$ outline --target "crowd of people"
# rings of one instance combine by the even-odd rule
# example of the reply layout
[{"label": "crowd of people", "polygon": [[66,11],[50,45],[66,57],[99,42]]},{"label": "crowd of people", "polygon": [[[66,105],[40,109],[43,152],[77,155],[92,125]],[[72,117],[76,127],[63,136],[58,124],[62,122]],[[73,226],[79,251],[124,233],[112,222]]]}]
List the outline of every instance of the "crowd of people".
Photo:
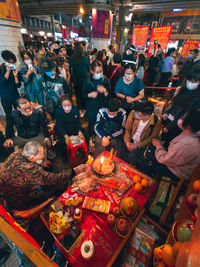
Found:
[{"label": "crowd of people", "polygon": [[[55,133],[58,139],[57,150],[64,158],[68,155],[66,151],[71,135],[77,135],[86,140],[89,149],[94,146],[94,156],[99,155],[103,150],[113,148],[119,157],[152,177],[156,174],[164,175],[174,179],[183,178],[187,180],[200,161],[200,60],[198,56],[198,49],[191,50],[188,58],[184,58],[173,48],[168,50],[165,57],[161,45],[156,45],[154,54],[148,59],[144,53],[138,54],[133,45],[128,46],[122,55],[110,45],[108,51],[95,49],[88,51],[86,42],[74,43],[74,47],[53,42],[47,47],[40,43],[36,46],[30,46],[19,54],[24,64],[18,69],[16,65],[17,58],[11,51],[5,50],[0,54],[4,62],[0,67],[0,97],[6,120],[5,136],[0,132],[1,165],[0,170],[1,175],[0,182],[1,193],[11,208],[24,209],[54,194],[65,190],[73,173],[70,169],[58,174],[50,172],[48,168],[50,163],[44,160],[48,158],[48,150],[52,146],[47,125],[51,121],[55,120]],[[154,112],[154,105],[146,98],[145,86],[156,86],[167,87],[171,82],[176,89],[160,118]],[[87,129],[82,127],[81,122],[82,118],[87,118],[88,124]]]}]

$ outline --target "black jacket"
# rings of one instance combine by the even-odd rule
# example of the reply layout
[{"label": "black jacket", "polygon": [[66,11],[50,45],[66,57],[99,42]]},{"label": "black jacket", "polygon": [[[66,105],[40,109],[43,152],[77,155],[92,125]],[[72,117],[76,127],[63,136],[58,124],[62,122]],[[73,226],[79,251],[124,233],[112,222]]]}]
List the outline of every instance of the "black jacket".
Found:
[{"label": "black jacket", "polygon": [[21,85],[20,78],[20,76],[18,76],[19,80],[19,84],[18,82],[16,85],[15,80],[12,69],[10,72],[9,78],[7,79],[5,78],[6,68],[5,64],[1,64],[3,65],[0,65],[0,97],[5,100],[13,102],[15,102],[19,97],[18,89]]},{"label": "black jacket", "polygon": [[6,138],[14,138],[14,125],[16,128],[19,136],[23,138],[27,139],[35,137],[41,132],[41,127],[45,138],[50,136],[49,135],[47,123],[46,118],[42,110],[40,109],[33,109],[33,112],[31,116],[23,116],[20,111],[16,110],[12,111],[11,115],[9,119],[6,124]]}]

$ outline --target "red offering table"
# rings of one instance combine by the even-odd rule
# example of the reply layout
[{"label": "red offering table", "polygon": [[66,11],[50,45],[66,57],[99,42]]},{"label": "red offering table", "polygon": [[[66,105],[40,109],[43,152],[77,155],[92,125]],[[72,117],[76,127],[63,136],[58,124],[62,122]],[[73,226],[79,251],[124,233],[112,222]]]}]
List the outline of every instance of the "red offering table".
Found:
[{"label": "red offering table", "polygon": [[[132,226],[129,231],[126,237],[123,238],[116,234],[115,229],[109,226],[106,219],[108,215],[99,212],[95,212],[91,210],[86,209],[82,209],[83,211],[82,223],[80,225],[82,232],[81,237],[74,247],[69,256],[65,251],[61,249],[65,256],[69,261],[72,267],[98,267],[111,266],[114,262],[123,247],[134,229],[139,220],[144,212],[144,205],[155,189],[157,185],[157,182],[153,182],[151,186],[142,194],[135,192],[132,186],[120,197],[119,197],[111,190],[106,187],[102,185],[97,185],[95,189],[88,193],[87,196],[99,199],[107,200],[111,202],[110,211],[115,207],[120,205],[121,200],[128,196],[133,197],[137,201],[139,206],[139,210],[137,215],[132,221]],[[143,178],[147,177],[146,175],[140,172],[136,169],[113,155],[113,160],[117,163],[119,168],[126,173],[132,181],[134,174],[139,174]],[[94,257],[90,261],[86,261],[81,255],[80,251],[82,243],[87,240],[91,240],[94,245]],[[70,196],[75,193],[71,191],[73,187],[71,187],[59,197],[59,201],[64,204],[65,199],[65,195],[67,192]],[[99,156],[109,156],[109,152],[105,151]],[[85,195],[78,193],[78,195],[83,197],[84,200]],[[83,202],[78,206],[81,210]],[[59,243],[56,244],[60,247]]]}]

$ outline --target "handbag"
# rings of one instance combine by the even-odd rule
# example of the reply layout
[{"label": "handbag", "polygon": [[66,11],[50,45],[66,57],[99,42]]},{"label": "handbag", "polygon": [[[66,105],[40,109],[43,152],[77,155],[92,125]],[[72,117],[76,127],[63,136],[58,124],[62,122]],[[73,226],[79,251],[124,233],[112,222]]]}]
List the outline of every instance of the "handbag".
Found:
[{"label": "handbag", "polygon": [[147,146],[144,152],[143,156],[145,160],[146,162],[147,160],[148,165],[151,166],[152,166],[152,165],[157,163],[157,158],[156,160],[155,153],[156,147],[153,146],[153,144],[149,144],[151,145]]}]

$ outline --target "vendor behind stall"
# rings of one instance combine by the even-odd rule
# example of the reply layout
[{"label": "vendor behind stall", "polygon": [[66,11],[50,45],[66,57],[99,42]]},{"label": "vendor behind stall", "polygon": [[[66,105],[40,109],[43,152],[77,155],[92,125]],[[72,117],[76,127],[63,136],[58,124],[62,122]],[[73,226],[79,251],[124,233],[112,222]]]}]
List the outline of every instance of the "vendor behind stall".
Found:
[{"label": "vendor behind stall", "polygon": [[19,151],[12,153],[4,163],[0,167],[0,171],[1,175],[0,180],[0,186],[3,197],[6,201],[9,207],[20,210],[22,210],[41,202],[49,198],[50,196],[60,194],[67,189],[70,184],[70,178],[72,173],[70,169],[62,171],[61,173],[52,173],[44,170],[42,165],[44,157],[44,150],[42,145],[37,141],[31,141],[26,144],[23,149],[23,152]]},{"label": "vendor behind stall", "polygon": [[59,144],[59,149],[63,156],[67,155],[66,145],[67,146],[70,140],[70,136],[74,135],[78,135],[82,138],[86,139],[86,143],[88,141],[87,134],[85,130],[81,127],[79,112],[78,108],[73,106],[72,104],[72,100],[70,95],[63,95],[61,98],[61,106],[56,109],[55,117],[56,119],[56,123],[55,127],[56,135],[58,136]]},{"label": "vendor behind stall", "polygon": [[107,105],[107,108],[101,108],[98,113],[97,116],[97,120],[95,126],[95,131],[97,135],[96,137],[95,144],[95,154],[99,154],[103,151],[101,150],[107,149],[114,148],[114,150],[117,150],[118,145],[120,145],[123,133],[123,129],[125,125],[126,117],[126,112],[121,107],[120,100],[116,98],[112,99],[110,99]]}]

